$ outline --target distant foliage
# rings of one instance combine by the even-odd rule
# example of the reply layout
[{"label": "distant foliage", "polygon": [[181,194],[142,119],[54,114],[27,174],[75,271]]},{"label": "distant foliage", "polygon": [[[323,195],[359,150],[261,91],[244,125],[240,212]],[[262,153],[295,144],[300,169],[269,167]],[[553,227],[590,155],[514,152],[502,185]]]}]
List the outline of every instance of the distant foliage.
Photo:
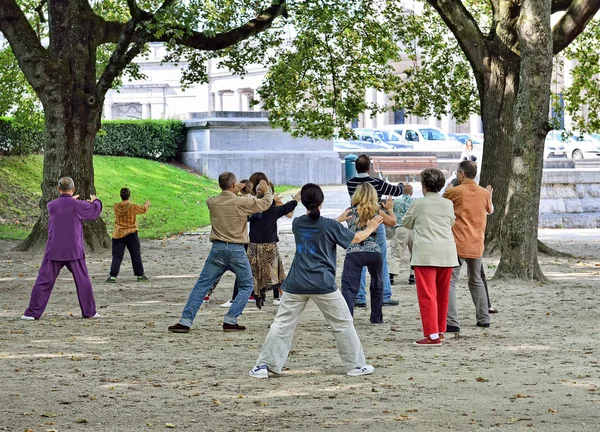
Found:
[{"label": "distant foliage", "polygon": [[39,152],[43,149],[44,139],[44,135],[43,124],[34,122],[27,124],[23,123],[12,118],[4,117],[0,117],[0,155],[25,155]]},{"label": "distant foliage", "polygon": [[[173,159],[176,155],[178,146],[185,141],[184,122],[175,120],[127,120],[125,121],[105,121],[97,135],[94,149],[94,153],[100,155],[122,156],[135,157],[163,161]],[[25,124],[12,118],[0,118],[0,155],[24,155],[43,152],[44,142],[44,135],[43,124],[33,123]]]},{"label": "distant foliage", "polygon": [[184,122],[175,120],[129,120],[125,121],[104,121],[95,141],[94,153],[100,155],[124,156],[151,159],[161,161],[172,159],[176,156],[178,146],[185,141]]}]

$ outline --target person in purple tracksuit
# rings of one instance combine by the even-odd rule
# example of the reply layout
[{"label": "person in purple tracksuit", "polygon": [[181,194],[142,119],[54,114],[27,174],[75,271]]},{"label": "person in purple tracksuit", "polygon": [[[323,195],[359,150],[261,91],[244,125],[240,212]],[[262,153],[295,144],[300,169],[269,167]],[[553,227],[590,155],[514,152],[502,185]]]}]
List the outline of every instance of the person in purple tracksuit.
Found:
[{"label": "person in purple tracksuit", "polygon": [[74,196],[75,186],[73,180],[69,177],[62,177],[58,183],[59,197],[48,203],[47,207],[49,212],[47,245],[36,281],[33,287],[29,305],[21,319],[26,320],[38,320],[44,312],[56,280],[63,266],[73,274],[83,318],[98,318],[92,287],[85,260],[82,220],[97,220],[102,210],[102,203],[93,194],[88,201],[79,200],[78,195]]}]

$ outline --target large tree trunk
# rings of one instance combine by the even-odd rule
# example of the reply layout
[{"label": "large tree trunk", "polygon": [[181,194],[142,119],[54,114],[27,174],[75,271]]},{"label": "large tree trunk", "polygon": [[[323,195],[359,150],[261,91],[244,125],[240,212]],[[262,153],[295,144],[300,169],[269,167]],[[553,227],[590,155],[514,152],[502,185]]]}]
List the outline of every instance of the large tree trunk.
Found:
[{"label": "large tree trunk", "polygon": [[[89,3],[85,0],[73,0],[68,2],[64,1],[48,1],[50,41],[49,52],[56,61],[47,78],[34,87],[44,107],[45,119],[45,135],[44,168],[40,209],[40,217],[29,236],[18,248],[23,249],[39,249],[43,247],[47,238],[47,224],[48,220],[47,203],[58,196],[57,183],[59,178],[65,176],[73,177],[77,193],[83,199],[88,199],[91,194],[95,194],[93,160],[93,149],[95,137],[100,127],[102,101],[96,100],[96,50],[98,43],[96,39],[98,32],[96,20],[91,16]],[[86,243],[90,249],[106,248],[111,243],[104,222],[99,220],[84,222],[84,235]]]},{"label": "large tree trunk", "polygon": [[[40,216],[29,236],[17,247],[22,250],[38,250],[44,247],[47,237],[48,212],[46,203],[58,197],[57,185],[59,177],[68,176],[73,178],[76,187],[75,193],[80,195],[80,199],[87,199],[96,192],[94,184],[93,147],[95,136],[100,124],[99,116],[89,109],[87,102],[84,100],[72,103],[74,109],[66,109],[60,106],[45,107],[46,121],[46,142],[44,154],[44,164],[42,188],[42,197],[40,201]],[[110,247],[110,240],[104,222],[100,217],[97,221],[84,221],[84,236],[87,246],[92,250]]]},{"label": "large tree trunk", "polygon": [[542,177],[544,140],[548,130],[548,112],[552,71],[552,42],[550,22],[550,0],[524,0],[518,22],[518,28],[521,56],[520,82],[514,116],[515,134],[512,145],[513,157],[506,212],[501,230],[501,258],[495,277],[518,278],[525,280],[544,279],[537,260],[537,236],[540,194]]},{"label": "large tree trunk", "polygon": [[493,199],[494,207],[494,213],[488,217],[488,223],[486,233],[486,253],[491,253],[498,249],[500,242],[500,233],[505,213],[508,194],[509,178],[507,174],[511,170],[512,160],[511,143],[515,134],[513,118],[519,80],[519,58],[513,53],[505,49],[490,47],[490,59],[484,79],[484,92],[480,91],[481,97],[481,109],[485,141],[483,153],[480,184],[484,186],[491,185],[494,189]]}]

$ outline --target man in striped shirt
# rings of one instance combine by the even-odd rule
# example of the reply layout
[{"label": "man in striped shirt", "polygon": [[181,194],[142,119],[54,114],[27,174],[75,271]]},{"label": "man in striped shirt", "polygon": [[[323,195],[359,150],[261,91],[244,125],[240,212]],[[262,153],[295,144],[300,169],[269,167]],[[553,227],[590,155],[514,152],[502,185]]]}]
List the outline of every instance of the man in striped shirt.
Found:
[{"label": "man in striped shirt", "polygon": [[[394,185],[380,179],[369,176],[369,172],[371,165],[371,161],[368,155],[362,154],[356,160],[355,164],[357,175],[352,178],[347,180],[347,189],[351,198],[359,185],[368,182],[374,187],[380,200],[383,195],[396,197],[402,195],[404,188],[403,184]],[[383,223],[376,231],[376,240],[379,245],[383,255],[383,268],[382,270],[384,297],[383,306],[397,306],[399,302],[391,298],[392,294],[387,261],[387,248],[385,230]],[[355,307],[366,307],[366,292],[365,288],[366,282],[366,268],[363,268],[360,287],[355,302]]]}]

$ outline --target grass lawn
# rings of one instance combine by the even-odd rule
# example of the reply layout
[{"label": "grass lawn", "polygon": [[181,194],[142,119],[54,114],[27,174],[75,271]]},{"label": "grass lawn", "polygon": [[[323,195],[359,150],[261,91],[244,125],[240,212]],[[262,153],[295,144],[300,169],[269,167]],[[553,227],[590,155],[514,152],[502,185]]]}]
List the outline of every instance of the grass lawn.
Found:
[{"label": "grass lawn", "polygon": [[[120,201],[119,192],[121,187],[129,187],[132,192],[131,200],[141,205],[147,199],[151,201],[151,208],[147,214],[138,216],[139,235],[143,238],[159,238],[176,234],[209,224],[209,216],[205,201],[210,196],[220,192],[215,181],[191,173],[171,165],[143,159],[122,157],[94,156],[95,181],[98,198],[102,200],[104,207],[102,214],[110,234],[114,220],[113,204]],[[0,157],[0,239],[22,239],[26,237],[39,214],[39,200],[41,196],[42,167],[43,157],[38,155],[23,157]],[[277,191],[282,192],[290,187],[278,186]]]}]

